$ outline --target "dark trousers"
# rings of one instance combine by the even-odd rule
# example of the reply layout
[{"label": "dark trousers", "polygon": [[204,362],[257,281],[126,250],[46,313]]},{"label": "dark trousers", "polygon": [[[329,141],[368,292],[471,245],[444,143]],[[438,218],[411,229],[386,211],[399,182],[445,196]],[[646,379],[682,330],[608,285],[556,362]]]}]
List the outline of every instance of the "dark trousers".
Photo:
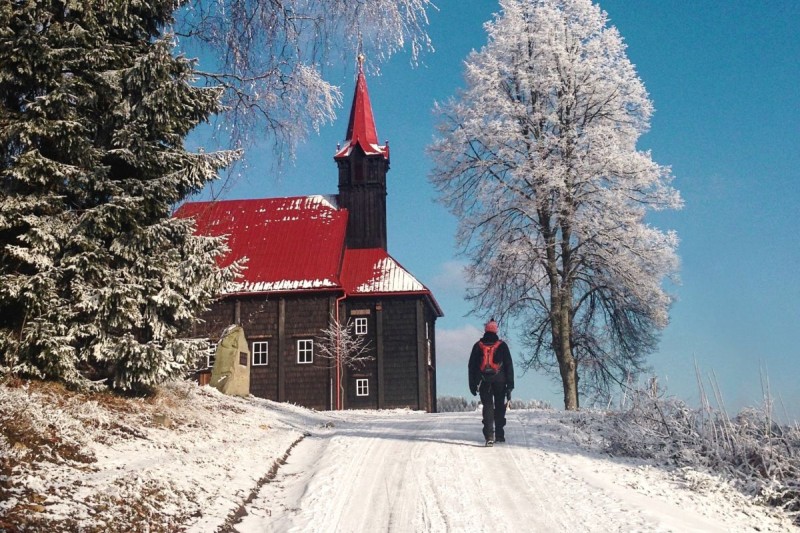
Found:
[{"label": "dark trousers", "polygon": [[481,382],[479,390],[482,405],[483,425],[483,434],[487,439],[494,434],[496,439],[500,439],[504,438],[504,427],[506,423],[505,383],[493,383]]}]

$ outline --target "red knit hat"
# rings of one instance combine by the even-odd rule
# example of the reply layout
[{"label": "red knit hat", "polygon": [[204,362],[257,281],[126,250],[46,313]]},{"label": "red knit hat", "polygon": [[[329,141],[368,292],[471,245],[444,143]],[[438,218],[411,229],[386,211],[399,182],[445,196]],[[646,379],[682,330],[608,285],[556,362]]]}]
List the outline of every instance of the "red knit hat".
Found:
[{"label": "red knit hat", "polygon": [[496,334],[498,331],[498,325],[496,321],[492,318],[489,322],[486,323],[485,328],[485,332],[494,333]]}]

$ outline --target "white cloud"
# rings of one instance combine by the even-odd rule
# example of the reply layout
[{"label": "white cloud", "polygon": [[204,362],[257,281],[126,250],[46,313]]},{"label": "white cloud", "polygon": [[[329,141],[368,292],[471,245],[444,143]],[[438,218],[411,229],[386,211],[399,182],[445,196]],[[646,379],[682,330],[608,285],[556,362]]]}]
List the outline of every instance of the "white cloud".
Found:
[{"label": "white cloud", "polygon": [[451,293],[456,293],[462,297],[466,291],[465,263],[461,261],[452,260],[441,263],[439,272],[431,281],[431,288],[435,291],[441,291]]},{"label": "white cloud", "polygon": [[468,324],[455,329],[437,329],[436,334],[437,363],[454,363],[463,362],[464,366],[466,367],[472,347],[483,335],[482,330],[472,325]]}]

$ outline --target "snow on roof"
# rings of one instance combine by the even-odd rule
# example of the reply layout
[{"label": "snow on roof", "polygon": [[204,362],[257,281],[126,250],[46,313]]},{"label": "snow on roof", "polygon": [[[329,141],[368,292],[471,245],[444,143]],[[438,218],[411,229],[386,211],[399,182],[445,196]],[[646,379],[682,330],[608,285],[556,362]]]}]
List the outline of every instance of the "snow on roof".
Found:
[{"label": "snow on roof", "polygon": [[338,287],[338,283],[327,279],[317,279],[315,280],[280,280],[272,282],[265,281],[255,282],[234,282],[229,284],[226,288],[224,292],[230,294],[248,292],[258,293],[263,292],[279,292],[295,290],[334,288]]},{"label": "snow on roof", "polygon": [[348,250],[345,254],[345,262],[343,268],[343,283],[348,292],[354,294],[401,292],[417,292],[427,290],[425,286],[400,265],[384,250],[377,248]]},{"label": "snow on roof", "polygon": [[175,217],[196,219],[196,233],[213,236],[227,235],[230,251],[220,263],[225,266],[244,258],[248,259],[242,278],[226,287],[225,293],[252,293],[312,290],[340,290],[351,296],[364,296],[374,294],[426,294],[437,313],[443,315],[430,291],[386,252],[382,248],[359,249],[345,249],[345,242],[348,211],[338,208],[335,196],[316,196],[186,203],[176,211]]},{"label": "snow on roof", "polygon": [[368,249],[347,249],[345,253],[344,262],[342,269],[342,284],[347,294],[354,296],[384,294],[424,294],[429,297],[432,305],[440,317],[444,315],[429,289],[420,282],[384,250],[380,248],[370,248]]},{"label": "snow on roof", "polygon": [[248,258],[243,277],[228,287],[225,292],[258,292],[337,288],[347,222],[347,211],[337,209],[334,197],[316,196],[186,203],[175,213],[176,217],[195,218],[198,234],[217,236],[227,235],[230,252],[221,262],[222,267],[243,258]]},{"label": "snow on roof", "polygon": [[352,152],[356,145],[360,146],[365,155],[382,155],[386,158],[388,158],[389,150],[388,145],[382,146],[375,144],[365,144],[358,138],[352,141],[348,141],[334,156],[335,159],[348,157]]}]

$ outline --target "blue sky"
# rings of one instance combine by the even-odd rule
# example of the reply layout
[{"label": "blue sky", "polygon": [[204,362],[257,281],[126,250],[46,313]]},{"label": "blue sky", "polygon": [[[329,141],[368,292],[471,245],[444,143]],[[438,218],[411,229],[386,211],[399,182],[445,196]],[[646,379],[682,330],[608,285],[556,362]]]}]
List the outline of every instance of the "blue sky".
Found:
[{"label": "blue sky", "polygon": [[[650,132],[640,139],[639,148],[652,150],[654,160],[671,166],[686,205],[682,211],[658,214],[649,220],[660,228],[679,232],[682,284],[671,289],[677,298],[658,350],[649,360],[666,391],[695,405],[699,398],[695,364],[700,368],[708,396],[713,398],[711,379],[717,384],[729,413],[762,402],[761,373],[767,375],[778,415],[800,420],[800,350],[796,337],[800,324],[800,157],[800,1],[640,1],[606,0],[600,4],[628,44],[628,53],[656,106]],[[454,243],[455,219],[434,201],[435,192],[427,180],[431,164],[424,152],[434,133],[433,103],[447,99],[462,85],[463,58],[487,40],[481,25],[498,10],[497,2],[485,0],[440,0],[438,12],[431,12],[429,31],[436,51],[422,55],[420,65],[412,68],[408,54],[398,54],[367,79],[380,140],[389,139],[393,155],[388,180],[388,236],[390,253],[433,291],[446,315],[437,322],[439,395],[467,396],[466,363],[470,346],[481,333],[482,317],[468,316],[458,254]],[[329,79],[342,88],[344,105],[337,120],[299,147],[296,162],[277,178],[271,168],[269,139],[248,149],[248,163],[224,198],[268,197],[336,193],[337,173],[332,157],[337,143],[343,140],[354,84],[354,65],[330,66]],[[539,399],[563,406],[560,384],[531,372],[517,377],[516,398]],[[515,358],[521,357],[513,330],[504,332]],[[191,143],[206,143],[197,133]]]}]

